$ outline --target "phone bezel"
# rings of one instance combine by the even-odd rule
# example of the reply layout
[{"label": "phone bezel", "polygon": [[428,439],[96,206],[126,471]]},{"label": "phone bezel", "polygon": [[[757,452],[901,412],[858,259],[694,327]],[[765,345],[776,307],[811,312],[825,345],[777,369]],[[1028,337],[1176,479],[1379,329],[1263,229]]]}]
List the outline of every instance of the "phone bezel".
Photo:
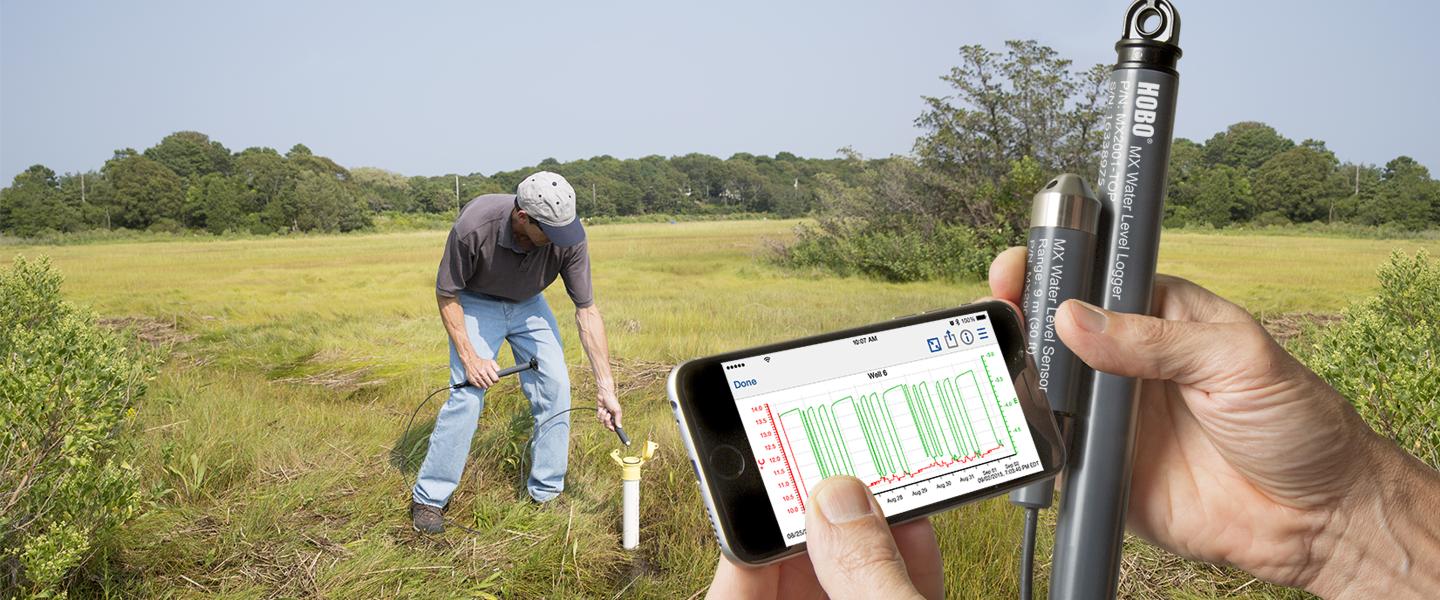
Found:
[{"label": "phone bezel", "polygon": [[1040,458],[1042,469],[1025,477],[997,483],[960,496],[886,517],[892,525],[940,512],[976,500],[994,496],[1020,486],[1054,477],[1064,465],[1064,443],[1048,403],[1038,387],[1033,364],[1026,352],[1023,324],[1013,308],[1003,301],[989,301],[893,319],[889,321],[692,360],[677,366],[670,375],[669,395],[710,516],[723,551],[737,561],[752,565],[771,563],[805,551],[805,542],[787,547],[757,469],[745,467],[736,477],[722,477],[713,471],[707,458],[715,448],[725,444],[740,451],[746,465],[754,464],[754,455],[741,425],[739,412],[720,365],[730,361],[984,311],[990,320]]}]

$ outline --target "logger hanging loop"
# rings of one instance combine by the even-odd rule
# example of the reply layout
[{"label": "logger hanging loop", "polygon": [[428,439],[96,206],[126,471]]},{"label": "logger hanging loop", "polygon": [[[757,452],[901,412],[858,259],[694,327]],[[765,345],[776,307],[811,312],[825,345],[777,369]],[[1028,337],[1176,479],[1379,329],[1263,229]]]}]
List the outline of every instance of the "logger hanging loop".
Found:
[{"label": "logger hanging loop", "polygon": [[1166,0],[1150,0],[1133,2],[1127,13],[1125,30],[1122,39],[1141,39],[1178,45],[1180,22],[1178,14],[1171,3]]}]

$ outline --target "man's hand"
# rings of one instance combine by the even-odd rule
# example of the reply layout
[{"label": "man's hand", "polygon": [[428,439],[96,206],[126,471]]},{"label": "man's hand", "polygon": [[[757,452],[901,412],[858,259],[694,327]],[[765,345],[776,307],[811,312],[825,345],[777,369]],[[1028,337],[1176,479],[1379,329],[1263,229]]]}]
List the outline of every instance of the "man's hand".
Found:
[{"label": "man's hand", "polygon": [[597,383],[597,418],[602,425],[613,432],[617,426],[621,426],[622,409],[614,391],[612,382]]},{"label": "man's hand", "polygon": [[[1397,597],[1419,597],[1440,580],[1438,519],[1414,509],[1417,497],[1440,497],[1440,476],[1373,432],[1340,394],[1283,350],[1245,310],[1186,280],[1157,275],[1152,305],[1155,317],[1115,313],[1073,300],[1062,305],[1054,320],[1060,337],[1075,354],[1096,370],[1143,379],[1138,409],[1138,435],[1127,526],[1132,531],[1180,555],[1239,567],[1263,579],[1328,595],[1370,595],[1361,586],[1376,585]],[[989,281],[995,297],[1019,303],[1025,272],[1025,249],[1011,248],[994,260]]]},{"label": "man's hand", "polygon": [[496,361],[472,355],[468,358],[462,358],[468,382],[473,385],[482,389],[487,389],[498,381],[498,365]]},{"label": "man's hand", "polygon": [[806,517],[808,554],[763,567],[738,566],[722,556],[706,598],[801,599],[919,598],[939,598],[943,596],[943,573],[937,538],[928,517],[891,528],[886,522],[873,496],[862,482],[852,477],[838,476],[824,480],[813,489]]}]

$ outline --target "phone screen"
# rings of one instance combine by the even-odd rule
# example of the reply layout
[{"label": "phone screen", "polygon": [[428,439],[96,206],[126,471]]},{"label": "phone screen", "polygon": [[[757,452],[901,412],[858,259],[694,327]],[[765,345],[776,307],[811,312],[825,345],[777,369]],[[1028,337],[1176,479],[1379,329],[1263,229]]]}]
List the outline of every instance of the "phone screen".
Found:
[{"label": "phone screen", "polygon": [[786,546],[805,541],[805,512],[810,504],[809,490],[826,477],[845,473],[866,482],[886,515],[896,515],[1043,470],[991,321],[983,311],[726,362],[722,366]]}]

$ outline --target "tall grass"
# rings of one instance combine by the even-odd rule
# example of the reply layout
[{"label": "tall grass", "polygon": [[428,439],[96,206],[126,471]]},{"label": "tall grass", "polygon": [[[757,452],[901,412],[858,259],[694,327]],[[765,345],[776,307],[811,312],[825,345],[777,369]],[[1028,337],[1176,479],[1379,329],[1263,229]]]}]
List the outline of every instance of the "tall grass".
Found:
[{"label": "tall grass", "polygon": [[[405,417],[424,394],[447,380],[445,338],[435,314],[432,286],[444,232],[431,230],[382,234],[36,247],[7,246],[0,253],[47,254],[66,277],[66,295],[104,315],[141,317],[176,333],[170,358],[139,413],[140,472],[157,505],[122,532],[124,550],[93,578],[93,595],[262,597],[327,595],[337,597],[687,597],[705,589],[718,556],[664,396],[661,378],[668,366],[686,358],[969,302],[988,291],[981,282],[896,284],[780,269],[763,260],[765,239],[788,239],[796,222],[733,221],[700,223],[603,225],[590,228],[597,298],[610,332],[628,431],[636,438],[652,437],[663,449],[644,475],[640,550],[619,550],[618,470],[607,457],[616,442],[584,412],[575,412],[567,492],[558,503],[535,507],[521,500],[520,459],[530,430],[523,398],[509,381],[489,393],[465,478],[447,516],[475,532],[453,528],[441,537],[423,537],[411,532],[405,512],[415,459],[409,449],[428,432],[436,404],[421,413],[416,435],[400,440]],[[1161,265],[1240,300],[1256,312],[1332,312],[1376,285],[1372,273],[1393,248],[1440,250],[1436,242],[1224,236],[1167,232]],[[994,499],[938,518],[953,597],[1014,597],[1020,513]],[[1289,595],[1226,571],[1188,565],[1152,549],[1140,548],[1126,577],[1128,595],[1208,596],[1231,593],[1254,597]],[[557,286],[547,295],[560,318],[577,406],[593,403],[594,393],[563,291]]]}]

